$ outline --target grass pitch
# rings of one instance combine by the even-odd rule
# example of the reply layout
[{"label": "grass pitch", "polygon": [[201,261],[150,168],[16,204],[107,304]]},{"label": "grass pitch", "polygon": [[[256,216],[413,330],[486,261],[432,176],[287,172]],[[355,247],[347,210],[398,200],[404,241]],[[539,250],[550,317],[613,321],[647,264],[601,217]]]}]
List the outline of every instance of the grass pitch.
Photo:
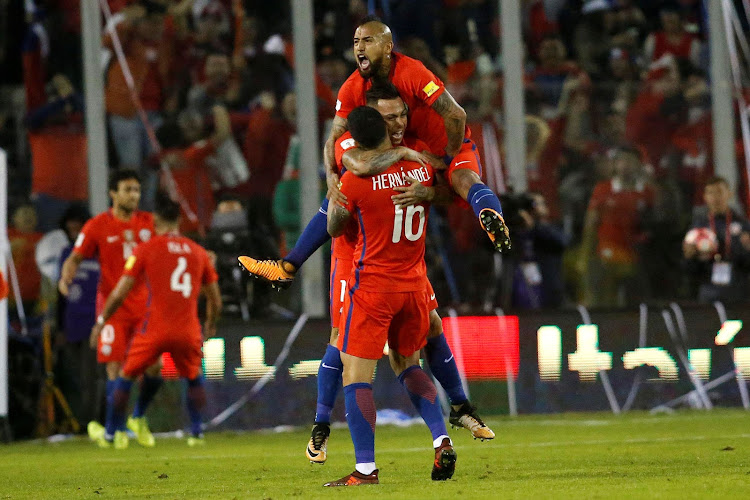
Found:
[{"label": "grass pitch", "polygon": [[466,430],[451,431],[458,454],[456,475],[446,483],[429,480],[433,455],[429,433],[423,425],[406,428],[379,426],[376,432],[376,458],[380,471],[381,485],[343,488],[322,488],[323,483],[353,471],[353,450],[347,429],[334,429],[329,444],[329,461],[323,466],[309,464],[303,456],[309,428],[287,433],[208,433],[205,448],[188,448],[184,440],[160,439],[154,449],[141,449],[133,440],[127,451],[100,450],[84,438],[53,444],[41,441],[0,446],[0,499],[206,498],[237,499],[322,498],[466,498],[587,498],[750,498],[750,414],[739,409],[652,416],[641,412],[618,417],[607,414],[577,414],[487,419],[498,436],[493,442],[474,442]]}]

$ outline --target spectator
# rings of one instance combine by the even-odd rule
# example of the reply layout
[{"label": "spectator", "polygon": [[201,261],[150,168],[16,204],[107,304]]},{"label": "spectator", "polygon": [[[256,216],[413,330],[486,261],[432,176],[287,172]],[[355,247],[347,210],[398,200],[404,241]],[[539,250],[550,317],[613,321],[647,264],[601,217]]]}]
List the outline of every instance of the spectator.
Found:
[{"label": "spectator", "polygon": [[[133,78],[140,106],[144,109],[151,127],[158,128],[162,120],[162,108],[167,98],[173,52],[173,32],[165,32],[164,7],[155,2],[147,2],[148,9],[139,4],[132,4],[121,11],[121,15],[112,19],[117,23],[114,28],[122,44],[126,62]],[[120,165],[141,171],[143,182],[142,209],[152,209],[159,179],[153,171],[145,167],[144,161],[152,149],[146,128],[138,114],[123,69],[118,60],[110,62],[106,78],[105,98],[110,131]],[[108,33],[104,38],[104,46],[113,51],[112,36]]]},{"label": "spectator", "polygon": [[166,151],[163,158],[170,167],[179,194],[195,216],[192,220],[183,208],[180,229],[182,234],[194,236],[199,235],[209,227],[215,207],[210,165],[206,161],[231,135],[229,116],[225,108],[218,106],[213,107],[213,119],[214,131],[209,135],[203,116],[193,110],[182,111],[178,119],[181,136],[181,147]]},{"label": "spectator", "polygon": [[59,74],[53,77],[47,88],[49,95],[47,103],[30,110],[26,118],[29,139],[32,155],[32,191],[36,208],[40,217],[40,230],[45,231],[50,230],[56,223],[60,213],[71,203],[88,199],[87,142],[83,121],[81,96],[75,91],[67,77]]},{"label": "spectator", "polygon": [[623,307],[643,298],[647,292],[643,287],[643,277],[640,272],[637,248],[646,240],[645,228],[646,220],[654,203],[653,189],[645,182],[639,150],[631,148],[622,148],[613,159],[615,176],[610,180],[600,182],[595,186],[586,215],[581,253],[579,257],[579,270],[586,281],[584,285],[586,302],[599,307]]},{"label": "spectator", "polygon": [[644,54],[648,62],[656,62],[665,56],[670,55],[677,59],[687,60],[697,67],[700,63],[701,51],[700,40],[694,35],[686,31],[679,6],[668,2],[660,10],[660,18],[662,29],[648,36],[644,45]]},{"label": "spectator", "polygon": [[[59,294],[57,298],[57,330],[63,334],[62,345],[58,352],[55,370],[57,382],[71,407],[73,414],[79,422],[84,423],[97,419],[102,401],[97,399],[97,383],[98,385],[96,354],[88,345],[88,338],[96,318],[96,293],[99,276],[99,265],[96,259],[87,259],[82,262],[70,287],[70,292],[67,298]],[[90,216],[85,208],[73,205],[66,212],[62,219],[60,231],[64,239],[65,246],[60,249],[56,263],[55,275],[59,276],[62,264],[72,251],[74,243],[81,229]],[[58,282],[56,277],[53,283]]]},{"label": "spectator", "polygon": [[563,304],[564,288],[562,277],[562,254],[568,243],[568,239],[561,230],[547,221],[549,212],[543,196],[533,193],[525,196],[529,207],[518,210],[523,222],[523,228],[519,231],[514,232],[514,246],[520,253],[517,266],[514,273],[514,290],[513,306],[523,309],[533,309],[557,307]]},{"label": "spectator", "polygon": [[202,113],[209,113],[214,104],[229,107],[234,107],[240,104],[240,83],[238,77],[232,73],[229,57],[221,53],[211,53],[205,59],[203,83],[192,86],[188,96],[188,106],[194,108]]},{"label": "spectator", "polygon": [[13,260],[19,281],[20,293],[24,308],[28,312],[34,314],[38,311],[41,288],[41,275],[35,260],[35,254],[36,246],[43,235],[37,231],[37,215],[33,206],[28,203],[19,207],[13,212],[12,225],[8,230],[8,236]]},{"label": "spectator", "polygon": [[[545,119],[553,118],[556,114],[558,103],[563,93],[563,84],[569,76],[583,76],[577,65],[567,59],[567,51],[561,39],[555,36],[546,37],[541,43],[538,57],[539,63],[536,69],[528,76],[529,84],[529,89],[534,97],[539,101],[541,117]],[[588,79],[585,75],[582,83],[586,84]]]},{"label": "spectator", "polygon": [[688,273],[698,287],[697,297],[699,301],[709,303],[717,300],[729,303],[745,300],[747,296],[747,282],[750,269],[750,223],[738,212],[729,207],[731,192],[726,180],[721,177],[712,177],[706,181],[704,192],[705,209],[696,211],[690,228],[707,228],[716,236],[716,247],[706,251],[699,250],[695,243],[688,241],[683,242],[683,253]]}]

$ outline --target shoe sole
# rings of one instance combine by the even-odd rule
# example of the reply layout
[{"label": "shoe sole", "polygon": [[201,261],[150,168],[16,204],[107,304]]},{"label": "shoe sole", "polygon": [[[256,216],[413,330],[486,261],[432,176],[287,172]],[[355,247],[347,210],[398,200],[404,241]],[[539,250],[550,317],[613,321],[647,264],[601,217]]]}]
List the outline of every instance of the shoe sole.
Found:
[{"label": "shoe sole", "polygon": [[431,478],[435,481],[451,479],[455,471],[455,464],[458,457],[454,449],[445,449],[440,452],[440,456],[438,460],[440,468],[433,468]]},{"label": "shoe sole", "polygon": [[497,251],[501,252],[511,250],[511,243],[509,238],[505,234],[505,225],[494,212],[486,211],[480,214],[480,220],[485,231],[489,233],[494,238],[493,245]]},{"label": "shoe sole", "polygon": [[275,289],[278,291],[284,290],[290,287],[294,279],[278,280],[271,280],[261,275],[256,274],[251,271],[240,262],[238,264],[241,269],[250,276],[255,279],[268,283]]}]

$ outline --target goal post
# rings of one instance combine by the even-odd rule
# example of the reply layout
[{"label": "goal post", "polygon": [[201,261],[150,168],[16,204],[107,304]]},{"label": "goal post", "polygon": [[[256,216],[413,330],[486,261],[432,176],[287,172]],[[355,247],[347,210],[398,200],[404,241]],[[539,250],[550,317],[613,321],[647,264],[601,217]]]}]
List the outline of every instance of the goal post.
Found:
[{"label": "goal post", "polygon": [[[7,419],[8,415],[8,305],[7,298],[0,301],[0,419]],[[10,250],[7,233],[7,155],[5,151],[0,148],[0,269],[5,277],[7,277],[7,256]]]}]

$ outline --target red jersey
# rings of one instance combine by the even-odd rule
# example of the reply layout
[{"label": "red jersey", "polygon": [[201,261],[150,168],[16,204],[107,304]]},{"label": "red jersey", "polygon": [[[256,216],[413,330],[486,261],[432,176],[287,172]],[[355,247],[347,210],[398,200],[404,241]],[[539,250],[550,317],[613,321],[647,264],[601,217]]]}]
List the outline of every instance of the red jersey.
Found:
[{"label": "red jersey", "polygon": [[[359,227],[356,221],[351,221],[342,235],[333,239],[332,257],[337,258],[351,260],[353,255],[357,240]],[[337,172],[340,176],[346,170],[343,164],[343,154],[347,151],[359,146],[353,138],[348,130],[336,141],[335,148],[335,157]],[[420,152],[425,150],[429,150],[429,146],[419,139],[409,136],[404,136],[403,140],[401,145]]]},{"label": "red jersey", "polygon": [[[103,304],[103,299],[107,298],[116,285],[122,273],[123,266],[139,244],[150,240],[154,229],[153,217],[150,213],[136,210],[128,221],[123,221],[114,216],[111,209],[90,219],[83,227],[75,243],[73,252],[87,260],[98,255],[101,271],[97,292],[98,296],[98,302]],[[144,286],[140,285],[130,293],[120,309],[126,314],[135,318],[142,317],[146,306],[147,298],[147,291]]]},{"label": "red jersey", "polygon": [[403,208],[394,205],[391,196],[398,193],[392,188],[407,185],[404,176],[409,176],[428,186],[434,183],[434,169],[430,166],[423,167],[417,163],[401,161],[391,166],[384,172],[375,176],[359,178],[347,171],[341,179],[341,190],[347,197],[347,210],[353,214],[359,225],[359,232],[354,254],[354,272],[349,281],[349,289],[386,293],[424,290],[426,286],[426,266],[424,261],[427,214],[430,204],[426,202]]},{"label": "red jersey", "polygon": [[632,262],[636,259],[635,246],[638,241],[638,236],[642,233],[641,222],[645,211],[654,205],[654,192],[650,187],[639,183],[635,190],[625,190],[618,178],[613,180],[600,182],[596,185],[589,203],[589,209],[595,209],[599,212],[598,239],[597,253],[602,260],[614,262]]},{"label": "red jersey", "polygon": [[218,276],[206,251],[196,243],[181,235],[173,233],[157,236],[137,248],[134,254],[126,261],[124,274],[135,278],[137,282],[145,278],[149,293],[149,306],[146,318],[146,334],[156,334],[160,336],[200,336],[200,323],[198,315],[198,299],[202,286],[218,281]]},{"label": "red jersey", "polygon": [[[428,144],[430,152],[441,157],[445,155],[445,148],[448,141],[443,118],[430,107],[445,90],[444,83],[420,62],[397,52],[392,52],[390,73],[388,79],[395,85],[409,110],[407,134],[417,137]],[[365,79],[355,70],[339,89],[335,115],[345,119],[354,108],[366,104],[365,92],[372,87],[371,79]],[[467,127],[465,137],[470,139],[470,132]]]}]

